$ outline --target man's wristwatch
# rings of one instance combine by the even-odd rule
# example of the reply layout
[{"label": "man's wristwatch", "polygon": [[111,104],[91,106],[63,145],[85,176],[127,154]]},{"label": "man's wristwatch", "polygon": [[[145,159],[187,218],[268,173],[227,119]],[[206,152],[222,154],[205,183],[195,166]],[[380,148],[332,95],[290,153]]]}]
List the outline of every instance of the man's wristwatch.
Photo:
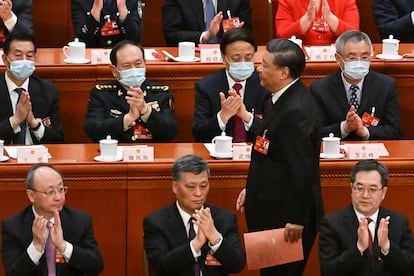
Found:
[{"label": "man's wristwatch", "polygon": [[222,241],[223,237],[219,232],[219,235],[215,242],[213,243],[212,243],[209,241],[208,245],[211,247],[216,245],[220,243]]},{"label": "man's wristwatch", "polygon": [[35,131],[39,129],[41,125],[41,121],[39,120],[37,120],[38,122],[37,126],[33,128],[29,126],[29,128],[33,131]]}]

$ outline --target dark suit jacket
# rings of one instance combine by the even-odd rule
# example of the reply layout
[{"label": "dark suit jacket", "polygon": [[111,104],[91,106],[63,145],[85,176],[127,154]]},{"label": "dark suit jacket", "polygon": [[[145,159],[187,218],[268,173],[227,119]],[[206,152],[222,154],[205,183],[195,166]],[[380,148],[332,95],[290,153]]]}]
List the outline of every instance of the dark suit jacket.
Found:
[{"label": "dark suit jacket", "polygon": [[[163,31],[167,46],[177,46],[179,41],[191,41],[198,44],[202,32],[206,30],[203,4],[202,0],[164,0],[162,8],[162,19]],[[249,0],[217,0],[217,12],[222,11],[223,13],[223,19],[228,19],[227,10],[230,10],[232,17],[239,17],[240,21],[244,21],[244,28],[252,29],[251,18],[251,13],[252,11]],[[222,26],[217,36],[221,39],[223,33]]]},{"label": "dark suit jacket", "polygon": [[319,249],[321,269],[323,276],[339,276],[343,275],[364,276],[368,276],[372,275],[381,276],[413,275],[414,271],[414,242],[408,219],[404,216],[393,211],[384,208],[380,208],[376,227],[376,233],[378,228],[380,219],[390,215],[389,231],[388,235],[391,243],[389,254],[385,257],[378,246],[376,234],[373,243],[373,256],[367,250],[361,255],[356,245],[358,240],[357,231],[359,224],[358,219],[351,204],[346,208],[340,210],[329,215],[322,219],[320,231],[320,242]]},{"label": "dark suit jacket", "polygon": [[[129,13],[123,22],[119,20],[116,0],[112,0],[108,10],[102,10],[100,20],[98,23],[90,13],[94,0],[71,0],[72,22],[74,26],[75,36],[81,41],[85,42],[87,47],[112,47],[118,42],[125,39],[140,42],[142,30],[141,29],[142,7],[141,8],[141,17],[139,10],[139,0],[127,0],[126,2]],[[111,19],[116,21],[121,34],[109,36],[101,36],[101,29],[105,22],[104,16],[109,14]]]},{"label": "dark suit jacket", "polygon": [[[64,206],[60,214],[61,223],[65,240],[73,245],[73,253],[68,263],[60,264],[56,264],[56,275],[68,276],[71,275],[96,275],[103,270],[103,261],[94,237],[91,217],[87,213]],[[27,253],[27,249],[33,239],[32,228],[34,217],[31,205],[17,214],[3,220],[2,225],[2,256],[6,274],[15,276],[20,275],[47,275],[47,267],[44,254],[41,258],[38,267],[34,264]]]},{"label": "dark suit jacket", "polygon": [[[12,3],[12,10],[15,15],[16,15],[17,19],[16,25],[14,27],[13,31],[20,32],[26,32],[31,34],[33,33],[32,10],[32,0],[13,0]],[[9,35],[9,31],[7,28],[4,24],[3,20],[0,19],[0,27],[5,35]],[[4,45],[0,44],[1,48]]]},{"label": "dark suit jacket", "polygon": [[255,150],[252,151],[250,166],[247,180],[245,210],[247,225],[250,232],[254,231],[285,227],[285,223],[291,223],[304,225],[303,240],[305,259],[312,246],[316,233],[316,228],[323,212],[320,183],[319,167],[320,137],[316,103],[302,82],[298,80],[283,93],[273,106],[271,111],[265,116],[259,131],[261,137],[266,130],[265,138],[270,140],[267,156]]},{"label": "dark suit jacket", "polygon": [[[399,103],[396,88],[395,80],[388,76],[370,71],[364,80],[361,95],[360,104],[357,112],[361,119],[364,112],[371,113],[372,107],[375,107],[375,116],[380,119],[380,123],[376,126],[367,127],[370,133],[369,140],[400,139],[402,134],[400,119]],[[322,127],[321,136],[325,137],[332,133],[337,137],[341,137],[340,126],[341,122],[346,119],[346,115],[350,107],[346,94],[340,71],[337,71],[324,78],[313,82],[310,87],[311,92],[315,97],[320,109]],[[343,140],[362,140],[355,133],[351,133]]]},{"label": "dark suit jacket", "polygon": [[398,39],[402,42],[409,43],[414,43],[414,28],[413,23],[411,17],[411,13],[414,9],[414,2],[411,0],[372,0],[372,13],[376,23],[378,29],[380,33],[382,38],[388,38],[392,34],[394,38]]},{"label": "dark suit jacket", "polygon": [[[184,224],[175,203],[164,207],[145,218],[143,222],[144,232],[144,245],[149,262],[157,275],[188,276],[193,276],[192,268],[195,263],[192,253]],[[220,246],[213,256],[223,265],[219,266],[205,266],[206,255],[209,250],[207,244],[202,247],[202,255],[198,258],[203,275],[208,276],[222,276],[241,271],[245,263],[245,254],[240,242],[237,222],[235,214],[225,209],[213,206],[205,206],[210,207],[215,226],[222,235],[223,240]]]},{"label": "dark suit jacket", "polygon": [[[217,118],[217,114],[221,109],[221,104],[219,92],[223,92],[227,98],[229,89],[225,68],[209,75],[206,77],[196,82],[195,87],[196,92],[193,122],[193,135],[198,142],[211,142],[212,138],[221,134]],[[262,116],[265,103],[270,94],[266,89],[261,86],[258,74],[255,72],[247,79],[243,101],[248,111]],[[250,142],[254,140],[257,130],[261,123],[262,119],[258,116],[254,116],[253,125],[246,134],[246,140]],[[234,124],[231,118],[226,126],[225,132],[229,136],[233,136],[233,128]]]},{"label": "dark suit jacket", "polygon": [[[120,142],[132,142],[133,127],[126,131],[123,128],[123,121],[124,115],[128,113],[130,108],[125,98],[127,92],[118,81],[114,80],[102,85],[96,85],[91,91],[88,108],[84,125],[84,128],[89,137],[95,142],[105,138],[109,135]],[[152,102],[152,111],[146,124],[139,119],[135,123],[140,123],[146,127],[153,135],[153,140],[160,141],[167,141],[172,139],[178,132],[178,124],[174,114],[174,110],[172,106],[173,98],[171,91],[168,86],[162,86],[149,80],[145,80],[141,87],[145,94],[145,100],[148,104]],[[155,106],[160,109],[157,112]]]},{"label": "dark suit jacket", "polygon": [[[39,142],[33,134],[31,134],[34,144],[45,143],[63,143],[62,123],[59,111],[59,96],[56,86],[50,82],[39,78],[35,76],[30,76],[28,90],[32,106],[32,110],[35,118],[45,119],[49,118],[52,125],[48,126],[45,125],[45,132],[43,137]],[[0,139],[4,140],[6,144],[12,143],[16,135],[13,130],[8,119],[13,115],[13,109],[4,74],[6,73],[0,74]],[[27,128],[28,131],[31,128]]]}]

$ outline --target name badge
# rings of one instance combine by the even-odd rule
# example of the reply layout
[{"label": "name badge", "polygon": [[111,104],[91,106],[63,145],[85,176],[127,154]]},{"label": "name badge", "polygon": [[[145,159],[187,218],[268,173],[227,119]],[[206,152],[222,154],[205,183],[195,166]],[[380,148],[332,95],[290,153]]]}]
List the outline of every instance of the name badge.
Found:
[{"label": "name badge", "polygon": [[110,21],[106,21],[104,25],[102,26],[101,31],[101,35],[104,36],[109,36],[116,35],[120,34],[120,29],[119,31],[118,26],[115,20],[108,20]]},{"label": "name badge", "polygon": [[123,150],[123,161],[126,162],[149,162],[154,161],[154,147],[150,146],[133,146],[131,147],[124,147]]},{"label": "name badge", "polygon": [[111,64],[110,59],[109,54],[110,56],[110,50],[106,49],[91,49],[91,60],[92,64]]},{"label": "name badge", "polygon": [[379,124],[380,120],[380,119],[366,112],[365,111],[362,117],[362,122],[365,127],[376,126]]},{"label": "name badge", "polygon": [[138,139],[152,139],[153,137],[152,133],[150,133],[148,129],[144,126],[141,124],[136,124],[134,127],[134,134],[133,139],[134,141]]},{"label": "name badge", "polygon": [[254,150],[262,154],[267,155],[269,146],[270,144],[270,140],[265,138],[261,136],[257,136],[254,146]]},{"label": "name badge", "polygon": [[205,264],[207,266],[220,266],[222,265],[216,258],[212,256],[210,252],[209,251],[206,257]]},{"label": "name badge", "polygon": [[199,45],[200,51],[200,58],[201,62],[212,63],[222,63],[222,59],[221,55],[220,46],[219,44],[201,44]]},{"label": "name badge", "polygon": [[48,161],[48,149],[46,148],[22,148],[17,150],[17,163],[47,163]]}]

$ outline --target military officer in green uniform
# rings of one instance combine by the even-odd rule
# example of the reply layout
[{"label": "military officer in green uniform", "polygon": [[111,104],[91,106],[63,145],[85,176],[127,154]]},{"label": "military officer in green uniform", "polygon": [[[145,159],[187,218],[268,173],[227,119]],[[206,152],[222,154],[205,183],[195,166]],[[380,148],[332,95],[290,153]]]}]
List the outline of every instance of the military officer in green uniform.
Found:
[{"label": "military officer in green uniform", "polygon": [[135,42],[127,40],[123,40],[115,45],[111,51],[110,58],[112,65],[110,65],[112,73],[116,79],[105,84],[95,85],[91,92],[85,121],[84,128],[88,136],[95,142],[105,138],[109,135],[120,142],[129,142],[150,140],[159,141],[167,141],[172,139],[178,133],[178,126],[173,107],[173,96],[168,86],[160,85],[145,78],[145,67],[144,50],[141,45]]}]

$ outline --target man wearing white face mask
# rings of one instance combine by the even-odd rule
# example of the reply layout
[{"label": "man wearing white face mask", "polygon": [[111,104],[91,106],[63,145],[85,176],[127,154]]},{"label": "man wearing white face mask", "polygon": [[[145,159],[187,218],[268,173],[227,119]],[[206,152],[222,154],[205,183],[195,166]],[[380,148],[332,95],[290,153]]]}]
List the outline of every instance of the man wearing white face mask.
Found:
[{"label": "man wearing white face mask", "polygon": [[95,143],[109,135],[120,142],[129,142],[146,140],[167,141],[172,139],[178,132],[178,124],[174,115],[173,102],[173,96],[168,86],[161,85],[146,79],[145,72],[144,48],[134,41],[124,40],[115,45],[110,54],[111,66],[112,75],[117,79],[102,85],[95,85],[90,94],[89,104],[84,125],[84,129],[89,136]]},{"label": "man wearing white face mask", "polygon": [[344,140],[371,140],[400,139],[402,135],[399,106],[395,80],[390,77],[370,70],[370,64],[372,44],[369,38],[365,33],[358,31],[346,31],[336,41],[336,60],[339,65],[340,70],[312,83],[310,87],[311,92],[315,97],[319,105],[322,127],[321,131],[322,137],[328,136],[332,132],[336,137],[340,137]]},{"label": "man wearing white face mask", "polygon": [[256,135],[256,131],[261,123],[265,105],[266,99],[270,97],[270,93],[260,85],[258,74],[255,70],[254,65],[254,55],[257,50],[257,44],[247,29],[232,29],[223,34],[221,41],[220,48],[224,65],[225,68],[213,73],[195,83],[195,89],[196,91],[193,124],[193,135],[198,142],[210,142],[212,138],[224,132],[229,136],[233,136],[233,142],[249,142],[253,141]]},{"label": "man wearing white face mask", "polygon": [[8,37],[4,44],[2,59],[6,67],[6,72],[0,75],[0,139],[5,141],[6,144],[28,144],[51,143],[63,143],[62,124],[59,109],[59,96],[56,86],[49,82],[32,75],[35,69],[36,46],[33,37],[26,33],[12,33]]}]

